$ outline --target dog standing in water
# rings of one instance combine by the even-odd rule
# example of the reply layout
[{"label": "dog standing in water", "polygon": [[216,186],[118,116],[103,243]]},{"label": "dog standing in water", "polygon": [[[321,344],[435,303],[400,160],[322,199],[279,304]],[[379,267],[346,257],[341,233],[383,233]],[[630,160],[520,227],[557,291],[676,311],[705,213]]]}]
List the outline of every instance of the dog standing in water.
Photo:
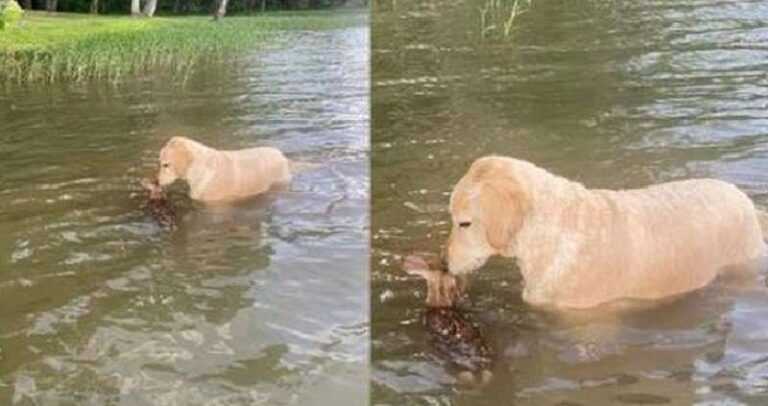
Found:
[{"label": "dog standing in water", "polygon": [[166,187],[181,178],[190,185],[190,195],[192,199],[208,202],[226,202],[245,198],[265,192],[270,189],[273,185],[287,183],[291,180],[291,163],[277,148],[263,147],[229,151],[215,149],[185,137],[176,136],[170,139],[160,152],[160,168],[157,177],[160,186]]},{"label": "dog standing in water", "polygon": [[732,184],[712,179],[697,179],[658,184],[641,189],[616,191],[588,189],[581,184],[554,175],[528,162],[504,157],[487,157],[476,160],[455,187],[450,198],[452,229],[447,245],[447,269],[454,274],[467,274],[483,266],[488,258],[495,255],[515,257],[525,282],[523,297],[529,303],[560,308],[587,308],[622,299],[661,299],[703,288],[726,270],[753,268],[763,262],[766,252],[763,231],[766,215],[756,210],[751,200]]}]

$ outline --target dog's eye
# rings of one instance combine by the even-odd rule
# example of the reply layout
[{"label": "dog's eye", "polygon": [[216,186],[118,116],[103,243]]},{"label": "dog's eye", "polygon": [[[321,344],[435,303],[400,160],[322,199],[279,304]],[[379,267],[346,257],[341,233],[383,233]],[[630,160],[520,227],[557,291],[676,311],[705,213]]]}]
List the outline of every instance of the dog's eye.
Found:
[{"label": "dog's eye", "polygon": [[169,167],[169,163],[163,163],[162,166],[163,168],[167,168]]},{"label": "dog's eye", "polygon": [[462,228],[466,228],[470,226],[471,224],[471,222],[461,222],[457,225]]}]

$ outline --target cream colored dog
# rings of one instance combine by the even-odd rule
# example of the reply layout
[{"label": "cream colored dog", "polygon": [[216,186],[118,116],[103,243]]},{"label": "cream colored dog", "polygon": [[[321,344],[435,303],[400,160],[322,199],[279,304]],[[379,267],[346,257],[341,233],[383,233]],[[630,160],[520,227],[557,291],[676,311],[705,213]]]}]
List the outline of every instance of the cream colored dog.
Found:
[{"label": "cream colored dog", "polygon": [[289,182],[291,178],[291,163],[278,149],[267,147],[254,148],[232,151],[217,150],[185,137],[177,137],[170,139],[160,152],[160,168],[157,178],[160,186],[167,186],[179,179],[187,181],[190,187],[190,197],[197,200],[208,201],[229,201],[244,198],[265,192],[276,184]]},{"label": "cream colored dog", "polygon": [[583,185],[554,175],[528,162],[502,157],[485,157],[476,161],[455,187],[451,196],[450,209],[453,225],[447,247],[448,270],[455,274],[468,273],[482,266],[490,256],[516,257],[525,283],[523,297],[528,303],[570,308],[586,308],[620,299],[658,299],[699,289],[714,280],[724,269],[757,264],[766,252],[759,216],[750,199],[733,185],[718,180],[700,179],[672,182],[634,190],[615,191],[586,189]]}]

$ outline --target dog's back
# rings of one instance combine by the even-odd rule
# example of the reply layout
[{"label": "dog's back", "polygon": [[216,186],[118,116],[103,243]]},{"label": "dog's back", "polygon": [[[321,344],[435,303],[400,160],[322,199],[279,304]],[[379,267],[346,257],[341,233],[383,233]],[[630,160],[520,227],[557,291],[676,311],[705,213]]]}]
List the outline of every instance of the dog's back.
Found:
[{"label": "dog's back", "polygon": [[246,197],[267,191],[275,184],[288,183],[291,179],[290,162],[278,149],[269,147],[260,147],[234,151],[219,151],[225,158],[225,164],[218,168],[215,177],[219,189],[226,190],[225,194],[234,198]]},{"label": "dog's back", "polygon": [[[547,283],[555,303],[564,304],[568,307],[588,307],[611,299],[630,298],[656,299],[684,293],[708,285],[722,270],[749,264],[764,255],[766,247],[754,207],[750,199],[733,185],[713,179],[697,179],[661,184],[642,189],[622,191],[593,190],[591,199],[581,211],[590,221],[568,220],[569,225],[561,230],[561,240],[575,242],[570,260],[553,261],[560,266],[557,279]],[[562,248],[552,255],[560,257]]]}]

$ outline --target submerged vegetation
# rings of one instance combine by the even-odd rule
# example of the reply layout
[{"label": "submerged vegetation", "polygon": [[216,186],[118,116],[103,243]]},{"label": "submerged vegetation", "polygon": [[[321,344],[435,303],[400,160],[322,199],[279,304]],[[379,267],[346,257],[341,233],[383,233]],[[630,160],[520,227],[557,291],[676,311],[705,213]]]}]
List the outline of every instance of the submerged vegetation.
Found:
[{"label": "submerged vegetation", "polygon": [[125,16],[92,16],[73,14],[55,14],[28,12],[17,28],[4,30],[0,36],[0,83],[99,79],[118,80],[126,75],[161,69],[176,74],[187,75],[197,62],[234,55],[248,48],[272,42],[281,30],[310,30],[334,28],[352,25],[361,15],[349,12],[315,12],[275,12],[246,17],[230,17],[218,23],[211,22],[209,17],[179,17],[144,19]]},{"label": "submerged vegetation", "polygon": [[482,38],[487,38],[493,36],[502,36],[505,38],[510,36],[514,27],[515,20],[522,14],[530,10],[533,0],[487,0],[483,6],[479,8],[480,16],[480,32]]}]

